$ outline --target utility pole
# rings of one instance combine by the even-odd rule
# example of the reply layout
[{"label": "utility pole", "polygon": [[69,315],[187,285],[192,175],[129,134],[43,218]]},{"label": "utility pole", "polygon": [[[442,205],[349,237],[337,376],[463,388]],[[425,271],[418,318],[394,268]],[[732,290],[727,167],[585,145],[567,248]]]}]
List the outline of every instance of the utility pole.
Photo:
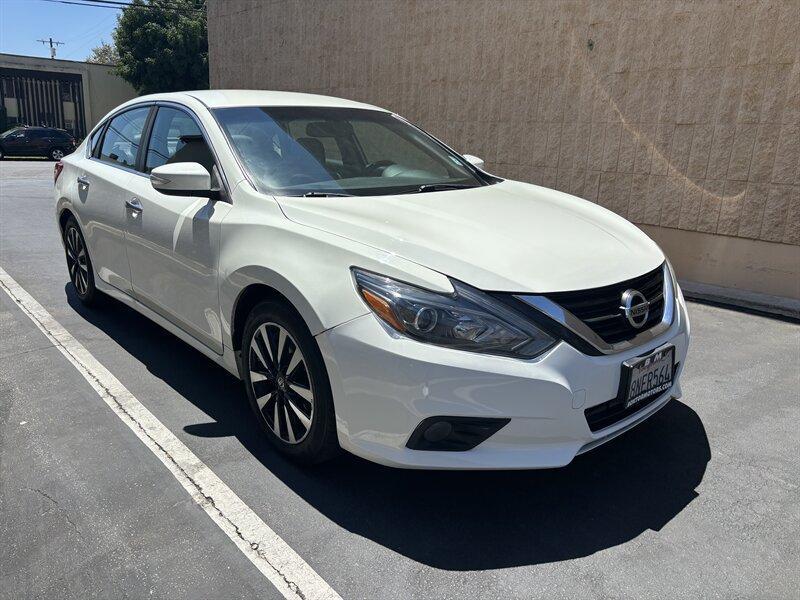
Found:
[{"label": "utility pole", "polygon": [[42,39],[36,40],[44,44],[49,44],[50,48],[50,58],[55,60],[56,56],[56,49],[58,45],[64,45],[64,43],[59,41],[54,41],[51,36],[49,39]]}]

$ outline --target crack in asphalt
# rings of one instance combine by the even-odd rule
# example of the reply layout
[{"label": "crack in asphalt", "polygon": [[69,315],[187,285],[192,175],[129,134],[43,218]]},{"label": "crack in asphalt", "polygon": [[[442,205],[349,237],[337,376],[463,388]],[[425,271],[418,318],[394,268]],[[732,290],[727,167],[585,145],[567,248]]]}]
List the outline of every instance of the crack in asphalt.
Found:
[{"label": "crack in asphalt", "polygon": [[79,528],[71,519],[67,510],[63,508],[57,500],[47,493],[38,488],[27,488],[29,491],[37,493],[52,503],[55,509],[59,512],[75,531],[79,538],[83,541],[83,537]]},{"label": "crack in asphalt", "polygon": [[54,344],[50,344],[43,346],[8,354],[0,354],[0,360],[2,360],[19,357],[28,354],[44,350],[46,350],[57,347]]}]

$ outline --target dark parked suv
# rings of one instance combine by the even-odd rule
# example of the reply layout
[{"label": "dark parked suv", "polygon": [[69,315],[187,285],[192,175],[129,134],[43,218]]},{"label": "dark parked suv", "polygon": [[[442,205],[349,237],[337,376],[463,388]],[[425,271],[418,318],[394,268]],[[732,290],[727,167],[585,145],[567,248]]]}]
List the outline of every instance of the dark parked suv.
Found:
[{"label": "dark parked suv", "polygon": [[6,156],[44,156],[54,160],[58,160],[73,152],[77,145],[76,141],[71,134],[64,130],[47,127],[32,127],[25,126],[13,128],[0,134],[0,160]]}]

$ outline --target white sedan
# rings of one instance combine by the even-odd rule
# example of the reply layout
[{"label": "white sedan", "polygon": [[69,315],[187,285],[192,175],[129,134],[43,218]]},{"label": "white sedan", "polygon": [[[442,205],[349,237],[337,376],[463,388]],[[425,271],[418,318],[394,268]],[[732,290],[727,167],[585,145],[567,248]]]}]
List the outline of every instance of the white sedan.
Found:
[{"label": "white sedan", "polygon": [[479,158],[458,153],[390,111],[348,100],[285,92],[211,90],[139,97],[110,112],[75,151],[55,165],[56,212],[74,293],[87,305],[109,295],[142,313],[242,379],[256,419],[276,449],[302,462],[320,462],[342,449],[386,465],[417,468],[480,469],[557,467],[636,425],[681,394],[679,382],[690,338],[685,303],[666,256],[639,228],[600,206],[563,193],[490,175]]}]

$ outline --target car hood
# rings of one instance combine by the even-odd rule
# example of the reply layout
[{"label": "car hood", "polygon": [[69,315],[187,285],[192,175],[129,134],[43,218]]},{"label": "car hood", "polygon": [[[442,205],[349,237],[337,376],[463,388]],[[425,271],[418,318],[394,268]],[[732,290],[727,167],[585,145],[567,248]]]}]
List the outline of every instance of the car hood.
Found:
[{"label": "car hood", "polygon": [[600,206],[564,193],[520,182],[505,181],[475,188],[393,196],[304,198],[300,197],[276,197],[287,217],[296,222],[342,236],[397,255],[484,290],[535,293],[577,290],[603,286],[641,275],[655,268],[665,260],[659,247],[633,224]]}]

